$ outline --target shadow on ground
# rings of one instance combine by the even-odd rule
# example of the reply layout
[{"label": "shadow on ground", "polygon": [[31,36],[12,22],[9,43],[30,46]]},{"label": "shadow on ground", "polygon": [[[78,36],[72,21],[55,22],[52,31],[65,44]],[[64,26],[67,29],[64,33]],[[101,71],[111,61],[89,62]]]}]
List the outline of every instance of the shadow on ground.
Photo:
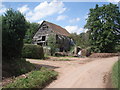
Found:
[{"label": "shadow on ground", "polygon": [[51,69],[60,68],[58,67],[48,65],[40,64],[36,64],[32,63],[35,65],[36,69],[40,69],[41,67],[45,67]]}]

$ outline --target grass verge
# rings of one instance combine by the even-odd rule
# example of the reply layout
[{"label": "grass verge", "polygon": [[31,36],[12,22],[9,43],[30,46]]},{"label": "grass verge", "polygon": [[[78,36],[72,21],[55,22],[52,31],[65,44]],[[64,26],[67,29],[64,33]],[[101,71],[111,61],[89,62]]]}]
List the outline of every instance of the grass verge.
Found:
[{"label": "grass verge", "polygon": [[51,59],[54,61],[72,61],[69,59]]},{"label": "grass verge", "polygon": [[70,61],[70,59],[58,59],[58,61]]},{"label": "grass verge", "polygon": [[112,71],[112,87],[115,88],[120,88],[120,58],[114,65]]},{"label": "grass verge", "polygon": [[2,66],[2,76],[5,77],[18,76],[25,73],[29,72],[35,69],[35,66],[31,63],[28,61],[27,61],[23,58],[18,58],[20,59],[11,60],[11,62],[5,62],[3,59]]},{"label": "grass verge", "polygon": [[13,82],[5,86],[4,88],[43,88],[51,82],[52,82],[52,80],[56,79],[57,75],[58,75],[57,72],[50,70],[46,68],[43,67],[39,70],[41,71],[33,71],[28,74],[27,77],[23,78],[19,78],[17,79]]}]

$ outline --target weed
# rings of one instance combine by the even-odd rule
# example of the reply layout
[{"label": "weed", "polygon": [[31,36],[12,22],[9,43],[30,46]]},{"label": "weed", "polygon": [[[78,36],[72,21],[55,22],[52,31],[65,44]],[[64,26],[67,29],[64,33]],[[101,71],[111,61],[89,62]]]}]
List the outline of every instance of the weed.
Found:
[{"label": "weed", "polygon": [[53,80],[56,79],[57,74],[58,76],[57,72],[50,70],[46,68],[41,68],[40,71],[33,71],[28,74],[27,77],[23,78],[19,78],[17,79],[13,82],[5,86],[4,88],[43,88]]}]

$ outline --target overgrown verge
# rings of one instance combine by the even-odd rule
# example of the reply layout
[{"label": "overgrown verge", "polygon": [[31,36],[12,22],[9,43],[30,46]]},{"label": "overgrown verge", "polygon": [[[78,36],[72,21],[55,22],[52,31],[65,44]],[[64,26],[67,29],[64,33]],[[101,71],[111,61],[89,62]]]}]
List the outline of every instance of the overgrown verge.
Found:
[{"label": "overgrown verge", "polygon": [[69,59],[53,59],[53,61],[72,61]]},{"label": "overgrown verge", "polygon": [[115,88],[120,88],[120,58],[114,65],[112,71],[112,87]]},{"label": "overgrown verge", "polygon": [[20,58],[22,59],[18,58],[20,59],[11,60],[8,62],[5,61],[7,60],[3,60],[2,65],[2,77],[6,77],[17,76],[31,71],[35,69],[35,66],[31,63],[30,62],[25,60],[26,59]]},{"label": "overgrown verge", "polygon": [[9,84],[2,88],[43,88],[51,82],[52,82],[52,80],[56,79],[56,78],[58,74],[58,73],[52,70],[50,70],[46,68],[43,67],[39,70],[41,71],[34,71],[30,72],[28,75],[25,76],[27,77],[21,78],[14,79],[16,80],[14,81],[13,82]]}]

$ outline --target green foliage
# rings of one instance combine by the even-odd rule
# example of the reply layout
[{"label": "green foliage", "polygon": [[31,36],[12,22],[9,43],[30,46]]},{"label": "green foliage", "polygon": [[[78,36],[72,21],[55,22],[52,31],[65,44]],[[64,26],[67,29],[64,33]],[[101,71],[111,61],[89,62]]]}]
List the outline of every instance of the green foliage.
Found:
[{"label": "green foliage", "polygon": [[70,37],[75,41],[76,45],[82,47],[80,48],[85,48],[89,47],[89,31],[85,33],[82,33],[78,35],[76,33],[72,33]]},{"label": "green foliage", "polygon": [[116,45],[115,50],[117,51],[115,52],[120,52],[120,45]]},{"label": "green foliage", "polygon": [[32,42],[33,37],[37,31],[39,26],[39,24],[37,23],[33,23],[27,22],[27,31],[25,35],[24,43],[26,43],[31,44]]},{"label": "green foliage", "polygon": [[12,62],[7,63],[9,62],[4,62],[8,60],[3,60],[2,65],[2,69],[3,73],[2,71],[2,77],[16,76],[20,75],[24,73],[30,72],[30,71],[35,69],[35,66],[31,63],[30,62],[25,60],[26,59],[20,58],[22,59],[9,60]]},{"label": "green foliage", "polygon": [[55,37],[57,36],[53,35],[50,35],[48,39],[48,45],[51,49],[51,55],[54,55],[56,51],[56,50],[58,47],[57,43],[56,42],[56,38]]},{"label": "green foliage", "polygon": [[57,61],[70,61],[70,59],[60,59]]},{"label": "green foliage", "polygon": [[87,25],[86,23],[85,28],[87,28],[89,30],[90,34],[90,44],[92,48],[93,51],[96,52],[114,52],[115,50],[115,46],[120,43],[120,38],[119,40],[120,34],[120,13],[118,8],[117,5],[111,4],[111,3],[108,5],[104,5],[101,7],[100,8],[97,4],[96,7],[94,9],[90,9],[90,11],[87,21]]},{"label": "green foliage", "polygon": [[23,47],[22,56],[25,58],[30,58],[39,59],[44,58],[44,56],[43,47],[42,47],[38,45],[29,44],[25,44]]},{"label": "green foliage", "polygon": [[6,12],[2,17],[2,47],[3,51],[2,49],[3,53],[2,51],[3,58],[8,58],[5,60],[13,60],[11,59],[16,58],[21,57],[21,53],[23,45],[23,40],[25,35],[26,29],[26,22],[25,18],[19,11],[15,11],[11,9],[7,10]]},{"label": "green foliage", "polygon": [[114,65],[112,71],[112,84],[113,88],[120,88],[120,71],[119,73],[120,69],[120,58]]},{"label": "green foliage", "polygon": [[13,83],[8,84],[5,88],[43,88],[53,80],[56,79],[57,74],[58,76],[57,72],[53,71],[50,70],[45,68],[41,68],[41,70],[39,71],[34,71],[30,72],[28,76],[25,78],[20,78],[16,79]]},{"label": "green foliage", "polygon": [[35,69],[35,66],[31,63],[30,62],[25,60],[26,59],[21,58],[23,59],[18,60],[20,61],[14,63],[14,66],[12,63],[13,67],[16,67],[14,68],[15,70],[13,71],[17,72],[15,73],[19,75],[25,73],[26,73],[30,71]]}]

